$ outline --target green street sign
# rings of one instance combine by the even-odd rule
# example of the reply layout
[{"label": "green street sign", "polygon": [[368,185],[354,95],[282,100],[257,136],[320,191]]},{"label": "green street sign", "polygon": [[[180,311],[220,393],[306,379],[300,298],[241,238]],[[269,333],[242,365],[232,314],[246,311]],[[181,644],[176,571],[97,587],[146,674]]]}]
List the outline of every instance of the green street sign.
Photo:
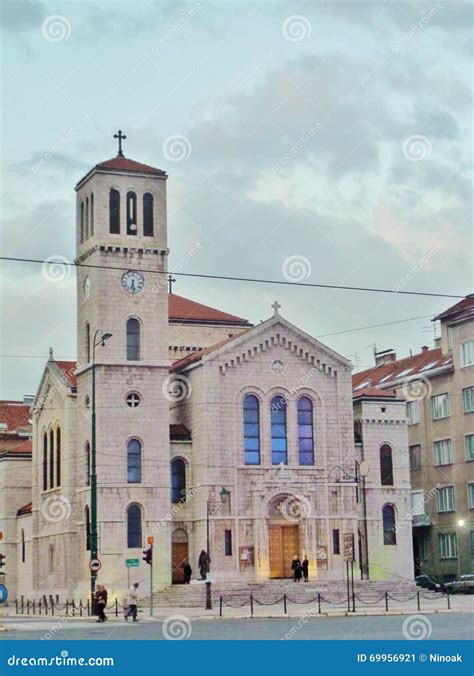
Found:
[{"label": "green street sign", "polygon": [[133,559],[126,559],[125,564],[126,562],[126,567],[138,567],[139,565],[139,559],[135,559],[137,558]]}]

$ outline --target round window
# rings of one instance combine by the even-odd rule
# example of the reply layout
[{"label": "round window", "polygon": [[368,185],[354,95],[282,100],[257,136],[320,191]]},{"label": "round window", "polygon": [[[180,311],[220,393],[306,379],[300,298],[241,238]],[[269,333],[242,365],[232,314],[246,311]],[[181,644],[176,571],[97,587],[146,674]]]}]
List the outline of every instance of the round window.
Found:
[{"label": "round window", "polygon": [[140,395],[135,392],[132,392],[126,395],[126,402],[129,407],[133,408],[137,407],[140,403],[141,399]]}]

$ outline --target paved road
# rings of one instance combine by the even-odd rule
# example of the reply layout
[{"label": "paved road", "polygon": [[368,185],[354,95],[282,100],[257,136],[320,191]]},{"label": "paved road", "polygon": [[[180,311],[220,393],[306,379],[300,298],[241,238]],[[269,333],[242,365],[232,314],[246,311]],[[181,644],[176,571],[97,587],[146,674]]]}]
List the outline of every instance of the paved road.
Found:
[{"label": "paved road", "polygon": [[[399,616],[308,619],[305,623],[295,619],[259,619],[186,620],[183,616],[174,623],[167,624],[160,621],[142,620],[135,624],[113,620],[103,625],[92,620],[58,621],[8,618],[1,623],[8,631],[2,634],[2,639],[11,640],[22,639],[81,640],[134,640],[163,640],[166,633],[186,637],[191,640],[215,639],[220,640],[259,640],[279,640],[286,637],[295,640],[361,639],[390,640],[404,640],[403,625],[409,616]],[[431,628],[430,639],[461,640],[474,640],[473,614],[465,613],[426,614],[423,627]]]}]

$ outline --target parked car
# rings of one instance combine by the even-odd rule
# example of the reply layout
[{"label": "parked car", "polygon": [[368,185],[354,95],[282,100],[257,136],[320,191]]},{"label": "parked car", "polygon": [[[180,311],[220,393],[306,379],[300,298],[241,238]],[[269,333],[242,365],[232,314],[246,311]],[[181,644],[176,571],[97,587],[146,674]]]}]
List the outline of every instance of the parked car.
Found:
[{"label": "parked car", "polygon": [[474,574],[466,574],[459,577],[451,582],[445,584],[445,589],[451,593],[459,593],[474,594]]},{"label": "parked car", "polygon": [[428,575],[420,575],[415,577],[415,581],[416,585],[426,589],[439,592],[443,591],[444,587],[440,583],[436,582],[433,578]]}]

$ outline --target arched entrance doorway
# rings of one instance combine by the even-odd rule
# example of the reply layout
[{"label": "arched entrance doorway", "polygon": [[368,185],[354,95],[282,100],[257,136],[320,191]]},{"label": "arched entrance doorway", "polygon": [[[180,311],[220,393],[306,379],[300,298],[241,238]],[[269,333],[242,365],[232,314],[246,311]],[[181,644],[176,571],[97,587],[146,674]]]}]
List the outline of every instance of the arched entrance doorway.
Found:
[{"label": "arched entrance doorway", "polygon": [[301,558],[300,545],[300,521],[308,516],[308,508],[305,497],[285,494],[277,496],[270,502],[268,509],[268,535],[269,573],[270,578],[288,578],[292,576],[291,564],[295,554]]},{"label": "arched entrance doorway", "polygon": [[184,574],[181,565],[184,559],[188,559],[188,536],[186,531],[181,528],[173,530],[172,537],[172,584],[180,584],[184,583]]}]

